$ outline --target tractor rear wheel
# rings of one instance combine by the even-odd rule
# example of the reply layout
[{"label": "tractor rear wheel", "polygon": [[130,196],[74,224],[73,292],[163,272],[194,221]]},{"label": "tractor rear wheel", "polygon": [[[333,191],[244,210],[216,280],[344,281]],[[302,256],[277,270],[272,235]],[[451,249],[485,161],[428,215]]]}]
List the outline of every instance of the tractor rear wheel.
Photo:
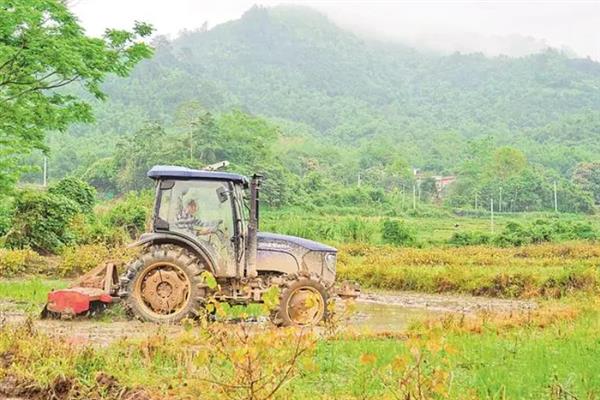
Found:
[{"label": "tractor rear wheel", "polygon": [[317,325],[320,321],[327,318],[327,307],[328,295],[324,286],[318,282],[310,279],[302,279],[293,281],[282,289],[279,306],[272,319],[275,324],[281,326],[298,326],[300,327]]},{"label": "tractor rear wheel", "polygon": [[202,306],[206,294],[201,274],[204,270],[203,265],[191,252],[186,249],[172,245],[160,245],[147,248],[137,259],[130,264],[125,275],[121,280],[121,296],[125,298],[124,305],[138,318],[145,321],[161,323],[175,323],[187,317],[195,315]]}]

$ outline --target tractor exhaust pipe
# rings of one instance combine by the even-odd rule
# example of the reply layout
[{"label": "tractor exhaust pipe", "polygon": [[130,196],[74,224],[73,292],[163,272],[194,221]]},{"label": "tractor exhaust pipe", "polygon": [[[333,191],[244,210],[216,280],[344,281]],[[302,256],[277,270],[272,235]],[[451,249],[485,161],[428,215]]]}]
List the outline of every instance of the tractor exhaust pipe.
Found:
[{"label": "tractor exhaust pipe", "polygon": [[246,253],[246,276],[249,278],[255,278],[257,275],[257,237],[259,225],[259,195],[261,179],[261,175],[254,174],[250,183],[250,217],[248,227],[248,235]]}]

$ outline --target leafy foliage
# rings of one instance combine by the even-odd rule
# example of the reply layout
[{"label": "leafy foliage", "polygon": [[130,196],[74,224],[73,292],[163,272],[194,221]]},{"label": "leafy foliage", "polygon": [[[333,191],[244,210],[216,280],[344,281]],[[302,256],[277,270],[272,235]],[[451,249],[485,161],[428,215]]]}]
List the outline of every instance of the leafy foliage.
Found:
[{"label": "leafy foliage", "polygon": [[415,235],[413,231],[407,224],[402,221],[388,219],[383,221],[382,230],[382,237],[385,242],[390,244],[401,245],[409,245],[415,243]]},{"label": "leafy foliage", "polygon": [[12,221],[12,227],[6,237],[6,245],[12,248],[29,248],[42,253],[56,253],[63,247],[74,242],[74,238],[68,229],[69,223],[79,210],[78,204],[66,197],[59,194],[35,190],[23,190],[18,193],[15,199],[15,209]]},{"label": "leafy foliage", "polygon": [[[425,172],[417,193],[417,203],[442,202],[460,208],[489,207],[492,197],[499,211],[553,210],[553,183],[557,182],[559,211],[592,213],[593,186],[576,183],[572,172],[578,163],[597,159],[600,121],[595,111],[600,105],[596,88],[600,78],[600,66],[591,60],[572,59],[555,50],[516,59],[459,53],[447,56],[424,54],[399,45],[363,39],[341,29],[316,12],[300,7],[253,8],[236,21],[207,30],[187,31],[173,41],[163,37],[154,38],[155,58],[141,63],[127,80],[108,79],[103,87],[110,96],[108,104],[94,104],[99,122],[94,126],[76,126],[68,136],[50,135],[51,164],[58,177],[75,172],[87,179],[108,197],[149,186],[145,173],[151,165],[171,163],[197,167],[225,159],[233,163],[230,169],[247,174],[258,172],[266,175],[264,202],[273,207],[288,206],[382,208],[409,211],[415,180],[412,167]],[[437,192],[434,175],[458,175],[458,180],[446,193]],[[40,165],[40,156],[35,156],[30,163]]]},{"label": "leafy foliage", "polygon": [[0,190],[5,191],[13,185],[23,167],[19,161],[34,149],[45,149],[44,143],[45,131],[50,130],[64,131],[73,122],[88,122],[92,120],[91,104],[80,96],[59,89],[78,81],[86,92],[98,99],[105,99],[105,94],[100,86],[107,74],[114,74],[123,77],[129,73],[135,64],[151,55],[151,48],[139,40],[152,32],[151,26],[137,22],[132,32],[121,30],[107,30],[103,38],[88,38],[65,2],[57,0],[3,0],[0,4]]},{"label": "leafy foliage", "polygon": [[6,199],[0,203],[0,237],[6,234],[10,228],[13,211],[12,200]]},{"label": "leafy foliage", "polygon": [[145,232],[147,223],[150,216],[151,199],[151,193],[137,194],[132,192],[122,199],[121,199],[112,207],[107,211],[104,217],[110,226],[115,227],[122,227],[127,231],[131,238],[138,237],[141,233]]},{"label": "leafy foliage", "polygon": [[37,253],[29,249],[21,250],[12,250],[0,249],[0,277],[4,278],[8,278],[25,274],[33,274],[46,272],[47,261]]},{"label": "leafy foliage", "polygon": [[95,201],[95,197],[96,193],[95,189],[86,182],[80,179],[72,177],[68,177],[63,179],[48,189],[48,192],[54,194],[64,196],[79,205],[80,211],[82,213],[89,214],[92,212]]}]

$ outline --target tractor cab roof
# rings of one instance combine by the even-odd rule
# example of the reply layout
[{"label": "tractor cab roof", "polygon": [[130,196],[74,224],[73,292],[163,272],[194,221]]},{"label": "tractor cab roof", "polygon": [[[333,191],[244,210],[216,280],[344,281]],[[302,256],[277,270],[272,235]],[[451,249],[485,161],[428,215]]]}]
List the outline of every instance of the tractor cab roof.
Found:
[{"label": "tractor cab roof", "polygon": [[179,166],[168,166],[158,165],[153,167],[148,171],[147,176],[155,180],[163,179],[198,180],[211,180],[232,181],[237,183],[241,183],[245,185],[248,183],[248,179],[244,176],[237,174],[225,172],[197,170]]}]

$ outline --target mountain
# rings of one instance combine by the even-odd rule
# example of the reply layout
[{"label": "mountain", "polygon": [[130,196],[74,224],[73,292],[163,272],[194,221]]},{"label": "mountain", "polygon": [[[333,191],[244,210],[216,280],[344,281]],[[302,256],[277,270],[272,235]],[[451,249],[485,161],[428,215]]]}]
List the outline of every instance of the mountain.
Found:
[{"label": "mountain", "polygon": [[587,59],[573,59],[555,49],[518,58],[489,57],[479,54],[436,55],[397,44],[359,37],[338,27],[324,16],[311,9],[297,6],[255,7],[236,20],[207,29],[185,32],[171,42],[162,36],[155,39],[156,54],[154,58],[139,65],[129,79],[110,79],[105,86],[111,100],[97,106],[97,124],[74,129],[69,140],[95,142],[99,134],[119,136],[133,132],[146,120],[159,120],[169,124],[178,106],[193,99],[212,111],[240,109],[278,121],[287,136],[308,135],[313,141],[360,153],[381,144],[402,155],[411,165],[436,172],[455,172],[469,141],[492,136],[496,145],[510,145],[522,149],[530,160],[568,175],[578,161],[596,159],[600,146],[600,64]]}]

